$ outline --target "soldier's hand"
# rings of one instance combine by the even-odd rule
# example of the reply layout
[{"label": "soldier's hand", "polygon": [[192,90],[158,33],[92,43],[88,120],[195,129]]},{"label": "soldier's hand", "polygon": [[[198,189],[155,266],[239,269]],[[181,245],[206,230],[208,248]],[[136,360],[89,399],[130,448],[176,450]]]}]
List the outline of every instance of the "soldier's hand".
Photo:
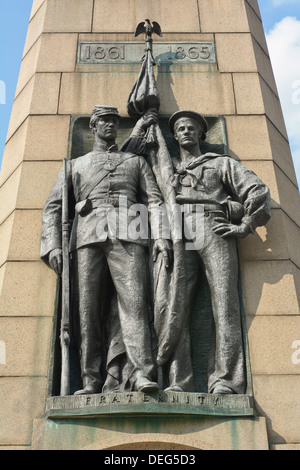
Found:
[{"label": "soldier's hand", "polygon": [[171,266],[173,259],[173,250],[170,241],[163,239],[159,239],[154,242],[153,251],[153,261],[155,262],[159,253],[162,253],[164,261],[165,267],[167,268]]},{"label": "soldier's hand", "polygon": [[57,275],[61,275],[62,271],[62,250],[59,248],[51,251],[49,255],[49,261],[50,267],[54,270]]},{"label": "soldier's hand", "polygon": [[139,124],[140,126],[144,131],[153,124],[156,124],[158,121],[158,114],[156,110],[157,109],[151,109],[147,111],[146,111],[142,117],[141,119],[140,117]]},{"label": "soldier's hand", "polygon": [[219,218],[215,218],[215,222],[220,222],[214,227],[213,228],[214,233],[220,236],[225,239],[234,237],[237,238],[242,239],[244,238],[251,233],[251,229],[250,228],[247,224],[243,223],[239,224],[241,225],[236,225],[232,224],[225,219]]}]

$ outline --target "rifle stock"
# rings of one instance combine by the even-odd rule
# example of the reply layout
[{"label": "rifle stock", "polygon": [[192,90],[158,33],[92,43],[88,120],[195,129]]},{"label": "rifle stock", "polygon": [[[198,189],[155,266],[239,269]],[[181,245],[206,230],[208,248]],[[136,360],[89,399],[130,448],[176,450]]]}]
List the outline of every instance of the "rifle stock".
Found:
[{"label": "rifle stock", "polygon": [[69,355],[70,333],[70,289],[69,244],[69,232],[68,209],[68,176],[67,161],[64,157],[63,164],[62,212],[62,255],[63,259],[62,280],[62,309],[60,334],[61,352],[61,382],[60,395],[65,396],[70,394],[70,372]]}]

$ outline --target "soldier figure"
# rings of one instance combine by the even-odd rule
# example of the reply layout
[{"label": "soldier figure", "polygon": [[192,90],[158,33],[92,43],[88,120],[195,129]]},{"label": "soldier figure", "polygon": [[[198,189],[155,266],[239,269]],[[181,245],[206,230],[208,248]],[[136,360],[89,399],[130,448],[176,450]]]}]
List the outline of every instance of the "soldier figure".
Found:
[{"label": "soldier figure", "polygon": [[[205,139],[208,128],[207,123],[203,116],[193,111],[180,111],[173,114],[169,121],[170,128],[180,146],[180,163],[176,168],[171,183],[175,188],[177,202],[190,210],[191,217],[196,216],[197,206],[201,205],[204,211],[203,241],[198,247],[196,242],[193,250],[185,250],[186,290],[186,314],[188,318],[197,287],[199,263],[203,263],[210,289],[215,331],[215,342],[212,362],[209,367],[208,384],[208,392],[227,394],[234,393],[245,394],[245,368],[238,287],[238,256],[236,239],[245,237],[254,232],[257,226],[265,225],[270,217],[270,198],[268,189],[253,172],[228,156],[210,153],[201,154],[199,143],[199,139]],[[184,351],[188,349],[186,344],[179,345],[170,368],[170,390],[179,390],[183,378],[182,374],[185,369],[185,356]]]},{"label": "soldier figure", "polygon": [[[72,255],[72,299],[74,319],[78,318],[78,338],[83,389],[74,394],[88,394],[101,392],[104,381],[103,371],[105,367],[105,333],[107,313],[107,282],[110,274],[117,294],[119,318],[127,357],[132,372],[129,379],[133,390],[146,392],[158,390],[155,363],[152,356],[149,319],[146,251],[149,239],[132,235],[128,229],[133,217],[127,212],[128,219],[126,227],[122,226],[118,216],[120,199],[127,201],[128,207],[140,201],[148,207],[162,204],[162,198],[149,165],[143,157],[119,151],[115,143],[120,117],[116,108],[96,105],[90,120],[90,125],[95,135],[95,143],[92,152],[68,162],[69,186],[75,205],[75,216],[73,221],[70,239],[70,251]],[[61,233],[62,171],[58,177],[44,207],[41,249],[41,256],[59,276],[62,268]],[[166,260],[170,254],[170,243],[166,240],[159,239],[154,241],[154,250],[162,252]],[[154,122],[152,118],[142,120],[144,128]],[[111,210],[117,215],[112,223]]]}]

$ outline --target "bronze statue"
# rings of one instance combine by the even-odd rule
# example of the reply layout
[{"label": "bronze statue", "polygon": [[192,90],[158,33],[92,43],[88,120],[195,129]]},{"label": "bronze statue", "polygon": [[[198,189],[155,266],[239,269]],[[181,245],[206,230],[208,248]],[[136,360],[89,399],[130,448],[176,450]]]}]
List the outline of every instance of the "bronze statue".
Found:
[{"label": "bronze statue", "polygon": [[[131,374],[129,378],[132,389],[138,391],[157,391],[155,360],[152,353],[149,321],[148,290],[146,260],[146,250],[150,240],[142,236],[132,237],[128,228],[135,216],[127,212],[128,220],[125,227],[119,219],[120,201],[126,199],[129,207],[140,201],[148,207],[152,205],[160,205],[163,201],[151,170],[144,158],[133,154],[119,151],[115,144],[120,116],[116,108],[96,105],[90,120],[90,125],[95,135],[95,144],[91,152],[74,160],[68,161],[68,181],[70,206],[75,209],[70,238],[70,251],[72,259],[72,311],[74,335],[79,351],[83,388],[76,391],[76,394],[100,393],[105,380],[106,352],[105,335],[109,307],[108,284],[111,276],[117,296],[118,312],[127,359],[130,365]],[[44,207],[41,247],[41,256],[59,276],[62,269],[61,230],[63,177],[61,172],[56,181]],[[154,243],[154,252],[162,252],[167,261],[170,254],[170,245],[167,240],[157,239]],[[141,121],[144,127],[153,124],[153,118],[148,116]],[[111,213],[117,216],[114,220]]]},{"label": "bronze statue", "polygon": [[[205,139],[208,128],[205,118],[197,112],[187,110],[174,113],[169,120],[169,126],[180,147],[180,161],[174,164],[174,174],[170,183],[176,190],[176,200],[184,209],[187,230],[197,215],[197,208],[201,207],[204,212],[202,228],[203,233],[193,233],[190,241],[190,232],[186,232],[186,242],[194,242],[194,249],[184,249],[185,274],[186,278],[185,299],[186,305],[185,314],[188,319],[199,281],[200,263],[203,264],[210,289],[215,330],[214,345],[208,372],[208,392],[213,393],[236,393],[241,394],[245,393],[245,368],[244,349],[242,337],[238,288],[238,257],[236,239],[244,238],[255,231],[256,227],[266,224],[270,217],[270,199],[269,190],[254,173],[229,156],[211,153],[201,154],[199,142]],[[170,385],[173,390],[179,390],[184,368],[184,344],[179,343],[175,356],[177,360],[170,366]]]},{"label": "bronze statue", "polygon": [[[229,156],[213,153],[201,154],[200,141],[206,139],[208,124],[202,115],[194,111],[185,110],[174,113],[169,120],[169,127],[179,145],[180,155],[178,162],[170,153],[157,119],[160,101],[153,69],[152,32],[162,36],[159,23],[147,21],[138,25],[135,36],[145,32],[145,53],[140,73],[127,101],[128,115],[139,120],[130,137],[119,151],[115,143],[120,117],[115,107],[96,106],[90,119],[90,126],[96,136],[92,152],[67,162],[67,180],[63,181],[63,175],[61,171],[44,207],[41,249],[41,256],[59,276],[62,271],[62,232],[64,243],[66,236],[66,197],[62,197],[68,189],[69,217],[72,221],[69,247],[71,262],[71,312],[72,334],[80,359],[82,385],[74,394],[84,394],[130,390],[152,392],[162,389],[168,392],[188,392],[201,391],[195,385],[195,368],[191,348],[191,313],[200,316],[201,312],[195,306],[202,274],[207,280],[213,320],[213,336],[204,339],[210,349],[207,371],[207,392],[215,394],[244,394],[246,390],[245,349],[243,342],[239,288],[239,265],[237,240],[255,232],[256,227],[266,224],[270,217],[270,191],[254,173]],[[166,207],[170,232],[167,237],[162,230],[148,231],[153,207]],[[63,315],[61,333],[62,353],[68,352],[70,327],[67,316]],[[137,202],[147,209],[139,232],[132,233],[131,226],[135,222]],[[68,390],[68,379],[62,373],[63,390]],[[68,354],[63,354],[63,362],[68,363]],[[126,219],[122,218],[125,203]]]}]

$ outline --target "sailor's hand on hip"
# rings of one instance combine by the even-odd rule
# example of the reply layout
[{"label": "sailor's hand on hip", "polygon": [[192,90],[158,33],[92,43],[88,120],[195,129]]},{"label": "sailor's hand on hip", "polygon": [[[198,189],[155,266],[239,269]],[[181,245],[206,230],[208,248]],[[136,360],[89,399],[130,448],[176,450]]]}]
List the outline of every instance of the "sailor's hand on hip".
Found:
[{"label": "sailor's hand on hip", "polygon": [[224,219],[220,218],[215,218],[215,222],[220,222],[214,227],[213,228],[214,233],[220,236],[225,239],[234,237],[237,238],[242,239],[244,238],[251,233],[251,230],[248,224],[242,223],[238,225],[232,224]]},{"label": "sailor's hand on hip", "polygon": [[54,270],[57,275],[61,275],[62,271],[62,250],[59,248],[52,250],[49,255],[49,261],[50,267]]},{"label": "sailor's hand on hip", "polygon": [[167,268],[171,266],[173,259],[173,253],[172,246],[170,241],[165,239],[159,239],[154,242],[153,251],[153,261],[155,262],[159,253],[162,253],[164,261],[165,267]]}]

